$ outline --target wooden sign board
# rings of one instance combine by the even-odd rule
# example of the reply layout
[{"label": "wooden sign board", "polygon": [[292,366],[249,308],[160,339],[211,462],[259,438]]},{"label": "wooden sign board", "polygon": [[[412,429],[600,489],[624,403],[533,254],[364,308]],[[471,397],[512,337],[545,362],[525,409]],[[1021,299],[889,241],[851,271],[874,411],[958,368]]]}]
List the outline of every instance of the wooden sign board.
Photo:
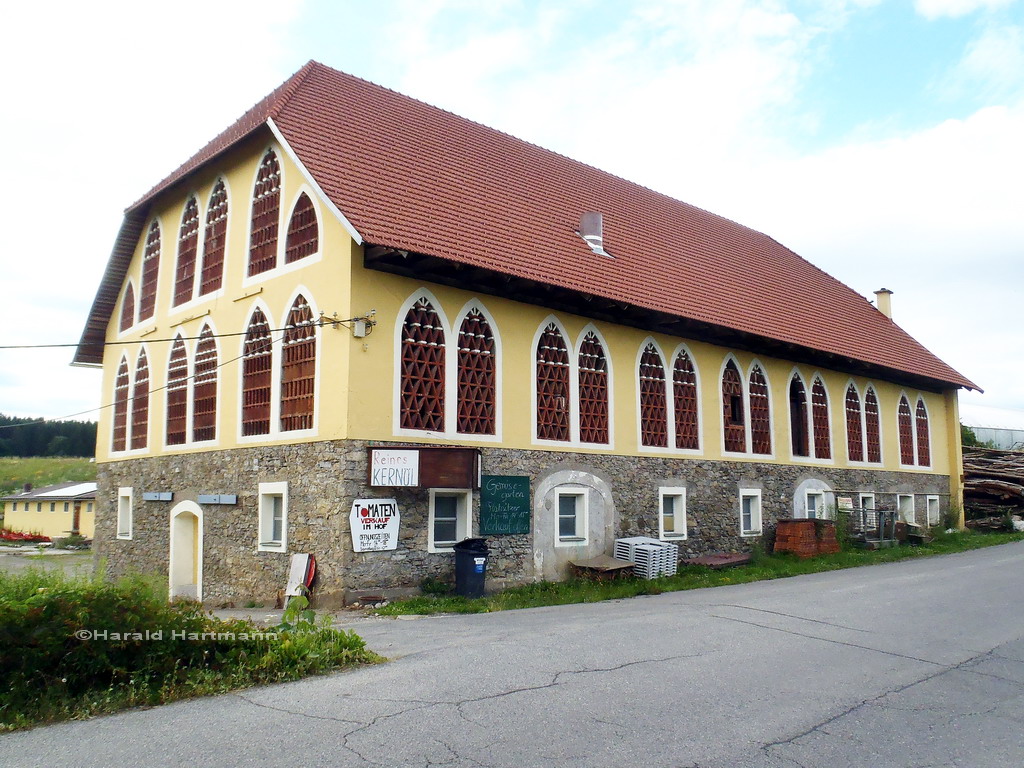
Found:
[{"label": "wooden sign board", "polygon": [[368,482],[371,487],[401,487],[479,489],[479,450],[474,448],[421,447],[368,447]]},{"label": "wooden sign board", "polygon": [[480,533],[487,535],[526,534],[530,532],[531,522],[530,477],[524,476],[511,476],[485,475],[481,478],[480,495]]}]

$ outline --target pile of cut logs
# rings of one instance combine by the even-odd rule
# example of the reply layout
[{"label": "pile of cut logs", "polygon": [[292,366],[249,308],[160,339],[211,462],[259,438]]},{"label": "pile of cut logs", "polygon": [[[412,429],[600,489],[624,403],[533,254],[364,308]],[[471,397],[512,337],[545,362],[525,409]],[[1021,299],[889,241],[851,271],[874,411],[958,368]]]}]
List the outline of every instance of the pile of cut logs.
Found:
[{"label": "pile of cut logs", "polygon": [[964,473],[964,505],[967,510],[979,514],[1001,514],[1007,511],[1024,511],[1024,451],[1014,451],[969,447],[965,447],[963,451]]}]

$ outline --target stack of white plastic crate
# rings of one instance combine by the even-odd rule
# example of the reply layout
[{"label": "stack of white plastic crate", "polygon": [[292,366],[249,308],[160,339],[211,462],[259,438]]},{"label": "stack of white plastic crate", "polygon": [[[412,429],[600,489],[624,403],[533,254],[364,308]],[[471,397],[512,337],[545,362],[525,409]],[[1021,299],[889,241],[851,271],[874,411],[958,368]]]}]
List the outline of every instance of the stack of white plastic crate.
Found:
[{"label": "stack of white plastic crate", "polygon": [[639,536],[617,539],[613,551],[616,558],[630,561],[634,563],[634,574],[645,579],[652,579],[662,575],[673,575],[677,572],[678,564],[678,548],[675,544],[664,542],[650,537]]}]

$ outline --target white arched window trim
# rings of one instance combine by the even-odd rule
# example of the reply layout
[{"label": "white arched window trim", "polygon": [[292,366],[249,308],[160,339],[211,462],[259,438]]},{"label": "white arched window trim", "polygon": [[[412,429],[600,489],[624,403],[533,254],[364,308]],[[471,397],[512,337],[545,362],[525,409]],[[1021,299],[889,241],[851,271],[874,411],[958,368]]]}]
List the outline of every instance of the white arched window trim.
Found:
[{"label": "white arched window trim", "polygon": [[[579,394],[578,371],[578,360],[573,353],[577,345],[572,344],[572,338],[561,321],[552,314],[548,314],[537,327],[530,346],[531,366],[530,384],[531,388],[531,433],[532,443],[536,445],[560,447],[579,446],[578,437],[579,428],[578,401]],[[570,421],[569,440],[565,441],[539,439],[537,435],[537,379],[538,375],[537,356],[538,343],[548,325],[553,323],[561,334],[566,347],[569,359],[569,405]]]},{"label": "white arched window trim", "polygon": [[[668,363],[667,378],[667,385],[669,396],[669,419],[670,435],[669,446],[672,452],[682,455],[702,455],[705,439],[701,372],[693,352],[686,343],[679,343],[675,348]],[[677,434],[676,423],[674,388],[674,371],[675,363],[681,353],[686,354],[690,361],[694,371],[696,401],[698,445],[698,449],[680,449],[675,447]]]},{"label": "white arched window trim", "polygon": [[[246,287],[264,282],[269,278],[282,274],[282,266],[284,258],[284,243],[287,225],[286,211],[288,207],[285,201],[286,185],[286,168],[282,160],[284,153],[279,145],[273,142],[262,147],[257,157],[248,188],[248,197],[245,247],[242,257],[242,286]],[[255,189],[263,161],[269,151],[274,152],[277,159],[280,176],[279,185],[278,224],[274,267],[256,275],[249,275],[248,267],[252,242],[252,225]]]},{"label": "white arched window trim", "polygon": [[[473,297],[463,305],[456,316],[451,329],[451,336],[446,330],[446,345],[450,345],[455,354],[446,356],[446,385],[445,389],[446,407],[446,432],[465,440],[492,442],[502,441],[503,409],[503,365],[502,342],[497,322],[489,310],[477,297]],[[458,359],[457,348],[459,331],[467,314],[474,309],[482,313],[490,328],[494,344],[495,368],[495,435],[474,434],[457,432],[458,384]],[[453,406],[448,408],[449,401]],[[401,316],[404,322],[404,312]]]},{"label": "white arched window trim", "polygon": [[[776,410],[771,378],[767,366],[755,357],[747,368],[744,380],[745,401],[747,422],[747,450],[751,455],[763,460],[775,459],[776,453],[776,437],[775,428]],[[768,396],[769,422],[769,429],[771,444],[771,451],[766,454],[753,454],[753,440],[750,404],[750,379],[755,368],[759,368],[765,380]]]},{"label": "white arched window trim", "polygon": [[[749,457],[751,453],[751,442],[749,388],[749,372],[745,375],[746,368],[741,364],[735,354],[730,352],[725,355],[721,364],[717,380],[717,391],[719,435],[720,449],[723,456],[736,457]],[[731,451],[726,450],[723,388],[722,384],[725,371],[731,360],[735,366],[741,383],[745,440],[743,452]]]},{"label": "white arched window trim", "polygon": [[[570,434],[573,445],[605,449],[612,449],[615,444],[614,421],[614,374],[609,345],[603,333],[592,323],[587,323],[578,334],[574,345],[569,347],[570,361],[570,390],[572,398],[570,409]],[[581,441],[579,390],[579,357],[585,338],[589,333],[593,333],[601,345],[604,353],[607,372],[608,417],[608,443],[595,443]],[[536,376],[534,376],[534,389],[536,386]],[[534,419],[534,430],[536,430],[536,419]]]},{"label": "white arched window trim", "polygon": [[[245,315],[245,325],[243,335],[239,337],[239,344],[237,352],[237,374],[235,378],[235,419],[236,439],[241,444],[265,442],[279,433],[280,404],[277,395],[280,390],[281,333],[273,331],[281,326],[275,326],[275,315],[270,309],[266,302],[261,299],[256,299],[249,306]],[[244,377],[244,356],[246,336],[254,313],[258,308],[262,311],[270,328],[271,385],[270,428],[268,433],[256,435],[243,435],[243,421],[242,416]]]}]

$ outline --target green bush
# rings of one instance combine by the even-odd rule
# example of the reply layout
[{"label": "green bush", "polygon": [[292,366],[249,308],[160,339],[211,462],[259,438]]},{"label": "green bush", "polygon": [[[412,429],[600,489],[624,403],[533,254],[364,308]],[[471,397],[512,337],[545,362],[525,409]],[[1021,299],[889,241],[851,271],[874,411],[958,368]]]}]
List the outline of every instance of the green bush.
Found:
[{"label": "green bush", "polygon": [[28,571],[17,575],[0,574],[0,666],[5,678],[0,693],[0,729],[96,713],[141,704],[156,704],[188,696],[289,679],[377,659],[357,635],[310,621],[310,611],[293,625],[267,629],[242,620],[223,621],[205,613],[199,602],[167,602],[164,589],[140,577],[111,583],[100,580],[74,579],[51,572]]}]

